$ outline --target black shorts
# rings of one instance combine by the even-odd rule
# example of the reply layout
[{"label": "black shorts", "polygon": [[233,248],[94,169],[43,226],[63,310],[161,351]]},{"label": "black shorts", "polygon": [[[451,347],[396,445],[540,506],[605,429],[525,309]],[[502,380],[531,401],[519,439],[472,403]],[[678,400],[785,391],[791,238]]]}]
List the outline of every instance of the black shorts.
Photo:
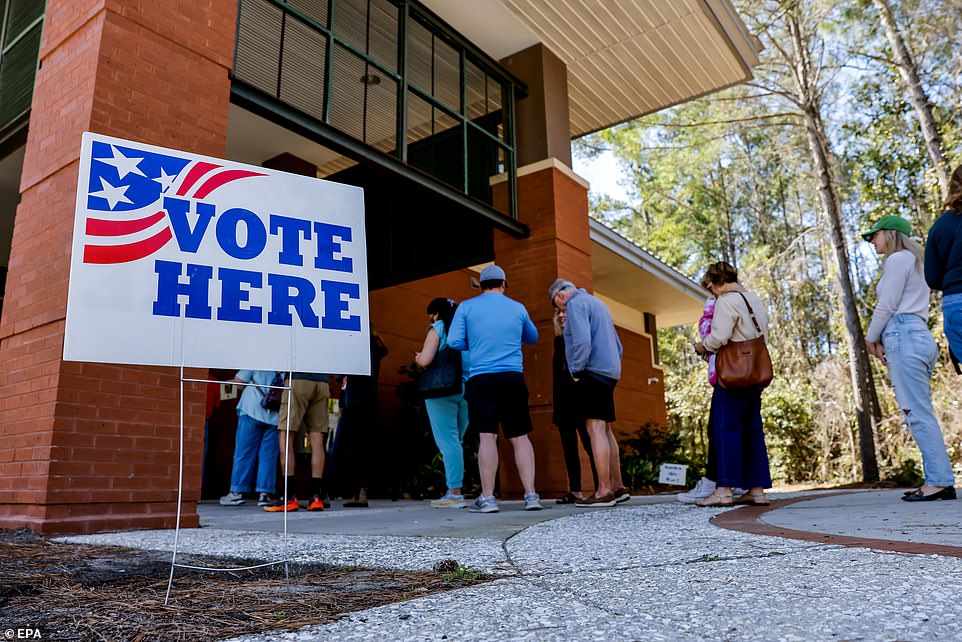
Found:
[{"label": "black shorts", "polygon": [[499,373],[482,374],[471,377],[466,383],[465,396],[468,403],[469,427],[479,433],[498,434],[499,422],[503,428],[503,435],[509,439],[526,435],[532,431],[532,424],[528,404],[529,394],[521,372],[503,372]]},{"label": "black shorts", "polygon": [[583,376],[575,382],[576,402],[580,416],[590,419],[602,420],[606,422],[615,422],[614,394],[614,386],[589,376]]}]

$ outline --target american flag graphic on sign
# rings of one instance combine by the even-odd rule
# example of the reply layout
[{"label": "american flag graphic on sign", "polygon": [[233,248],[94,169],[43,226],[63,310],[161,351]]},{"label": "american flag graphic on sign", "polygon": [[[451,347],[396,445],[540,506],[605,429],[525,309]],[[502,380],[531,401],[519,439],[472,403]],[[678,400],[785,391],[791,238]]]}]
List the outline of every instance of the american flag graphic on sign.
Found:
[{"label": "american flag graphic on sign", "polygon": [[94,264],[113,264],[134,261],[151,255],[172,240],[172,233],[168,216],[162,206],[164,196],[177,196],[182,198],[203,199],[220,187],[234,181],[264,175],[256,171],[226,167],[215,163],[146,151],[103,142],[93,142],[86,206],[88,211],[85,227],[86,238],[82,262]]},{"label": "american flag graphic on sign", "polygon": [[283,370],[370,374],[370,344],[363,191],[356,187],[229,160],[86,132],[80,145],[63,355],[64,360],[214,368]]}]

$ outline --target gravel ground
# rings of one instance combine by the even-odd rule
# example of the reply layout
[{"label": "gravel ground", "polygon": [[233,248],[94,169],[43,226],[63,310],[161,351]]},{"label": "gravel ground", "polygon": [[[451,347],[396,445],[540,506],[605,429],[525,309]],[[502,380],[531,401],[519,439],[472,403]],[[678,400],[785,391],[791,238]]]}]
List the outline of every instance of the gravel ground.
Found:
[{"label": "gravel ground", "polygon": [[[613,640],[962,640],[962,618],[956,609],[962,590],[962,559],[875,551],[741,533],[715,527],[708,522],[720,509],[698,509],[673,502],[586,512],[535,524],[503,542],[490,538],[446,540],[442,538],[290,535],[287,546],[297,560],[423,570],[442,558],[453,558],[470,567],[505,576],[494,582],[354,613],[335,623],[309,627],[292,633],[248,636],[237,640],[264,642],[276,640]],[[216,532],[202,529],[181,532],[181,549],[209,553],[214,548],[241,557],[277,544],[277,534]],[[156,538],[155,547],[170,546],[169,532],[87,536],[70,540],[144,547],[145,534]]]},{"label": "gravel ground", "polygon": [[508,540],[505,547],[517,575],[484,585],[355,613],[336,623],[275,637],[245,636],[244,642],[275,640],[444,640],[785,640],[962,640],[962,619],[956,609],[962,589],[962,559],[879,552],[719,530],[707,521],[718,510],[697,510],[687,506],[664,504],[572,516],[535,525]]}]

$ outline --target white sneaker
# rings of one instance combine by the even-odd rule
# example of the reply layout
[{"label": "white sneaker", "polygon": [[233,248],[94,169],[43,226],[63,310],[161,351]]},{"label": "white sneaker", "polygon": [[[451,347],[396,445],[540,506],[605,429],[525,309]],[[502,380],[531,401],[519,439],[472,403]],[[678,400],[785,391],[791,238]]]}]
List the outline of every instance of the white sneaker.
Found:
[{"label": "white sneaker", "polygon": [[219,503],[226,506],[233,506],[240,505],[245,503],[245,499],[243,497],[241,493],[230,492],[224,496],[220,498]]},{"label": "white sneaker", "polygon": [[716,486],[716,482],[703,477],[697,482],[695,487],[687,492],[676,495],[676,499],[683,503],[692,504],[701,499],[709,497],[715,490]]}]

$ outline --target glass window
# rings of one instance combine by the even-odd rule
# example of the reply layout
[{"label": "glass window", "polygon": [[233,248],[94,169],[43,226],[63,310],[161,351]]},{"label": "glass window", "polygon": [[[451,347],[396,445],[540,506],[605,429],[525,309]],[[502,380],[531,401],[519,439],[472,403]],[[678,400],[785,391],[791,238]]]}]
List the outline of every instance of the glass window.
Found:
[{"label": "glass window", "polygon": [[0,0],[0,76],[0,131],[30,110],[34,83],[38,62],[39,49],[45,3],[41,0]]},{"label": "glass window", "polygon": [[287,0],[287,4],[296,9],[312,20],[319,26],[324,28],[328,27],[328,0]]},{"label": "glass window", "polygon": [[433,35],[420,21],[412,20],[408,23],[407,38],[407,45],[406,74],[408,82],[416,86],[429,95],[433,95],[433,83],[431,70],[433,54]]},{"label": "glass window", "polygon": [[283,48],[283,64],[279,86],[279,98],[295,107],[316,118],[323,119],[324,75],[326,56],[327,36],[295,18],[288,16],[285,26]]},{"label": "glass window", "polygon": [[[462,192],[491,203],[490,177],[512,169],[511,135],[504,109],[504,92],[513,91],[513,82],[502,69],[413,0],[241,0],[234,77],[372,148],[394,156]],[[401,15],[410,16],[402,30]],[[406,131],[398,131],[399,123],[406,123]],[[402,85],[408,88],[405,96],[400,94]],[[401,45],[401,33],[407,40]]]},{"label": "glass window", "polygon": [[371,0],[370,11],[369,41],[367,51],[371,56],[392,70],[398,71],[398,8],[394,3],[387,0]]},{"label": "glass window", "polygon": [[280,60],[282,26],[285,15],[282,9],[262,0],[241,0],[234,68],[234,75],[257,88],[276,97]]}]

